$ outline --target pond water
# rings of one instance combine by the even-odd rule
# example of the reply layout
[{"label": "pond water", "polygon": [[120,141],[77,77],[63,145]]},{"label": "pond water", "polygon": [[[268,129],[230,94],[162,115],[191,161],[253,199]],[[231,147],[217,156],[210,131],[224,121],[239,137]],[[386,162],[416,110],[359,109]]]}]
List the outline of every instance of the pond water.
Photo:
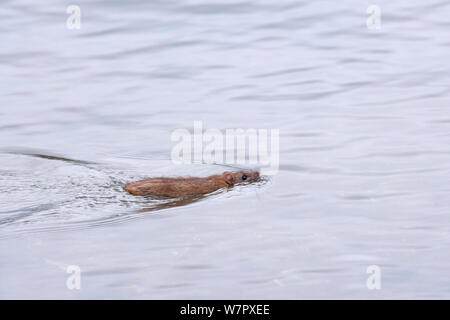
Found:
[{"label": "pond water", "polygon": [[[72,30],[66,27],[66,5],[56,0],[3,1],[0,22],[0,298],[218,299],[450,298],[450,90],[450,2],[377,1],[381,14],[378,30],[367,26],[369,2],[361,1],[131,1],[74,1],[81,10],[81,28]],[[229,170],[227,166],[206,164],[176,165],[170,160],[173,130],[184,128],[192,130],[195,121],[202,121],[205,128],[253,128],[280,130],[279,172],[256,184],[244,185],[194,199],[158,200],[132,196],[123,191],[124,183],[150,176],[204,176]],[[67,266],[78,266],[81,273],[81,289],[69,290]],[[374,265],[379,268],[380,290],[369,290],[367,268]]]}]

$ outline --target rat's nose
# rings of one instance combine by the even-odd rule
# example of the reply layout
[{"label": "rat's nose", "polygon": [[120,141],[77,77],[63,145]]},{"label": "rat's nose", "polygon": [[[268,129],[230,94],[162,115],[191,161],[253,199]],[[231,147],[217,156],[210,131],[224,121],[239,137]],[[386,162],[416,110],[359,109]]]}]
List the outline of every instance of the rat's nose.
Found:
[{"label": "rat's nose", "polygon": [[254,178],[257,179],[261,178],[260,177],[260,176],[259,172],[255,172],[254,174]]}]

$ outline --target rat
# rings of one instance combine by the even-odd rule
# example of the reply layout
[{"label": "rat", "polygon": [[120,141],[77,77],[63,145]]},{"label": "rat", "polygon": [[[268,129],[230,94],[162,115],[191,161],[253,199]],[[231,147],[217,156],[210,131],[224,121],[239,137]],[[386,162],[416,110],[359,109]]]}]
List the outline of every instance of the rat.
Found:
[{"label": "rat", "polygon": [[149,196],[147,195],[161,196],[174,198],[198,194],[207,194],[222,188],[231,187],[238,183],[259,181],[260,177],[259,172],[253,171],[240,171],[238,172],[225,172],[219,175],[214,175],[207,177],[200,178],[198,177],[188,177],[166,178],[163,177],[151,178],[130,183],[125,186],[125,190],[131,194],[137,196]]}]

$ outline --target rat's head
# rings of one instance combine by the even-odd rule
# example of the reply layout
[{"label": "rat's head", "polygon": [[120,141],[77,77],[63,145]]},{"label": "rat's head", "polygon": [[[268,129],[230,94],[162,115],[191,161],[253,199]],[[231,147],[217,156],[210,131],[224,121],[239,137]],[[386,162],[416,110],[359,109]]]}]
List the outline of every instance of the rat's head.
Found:
[{"label": "rat's head", "polygon": [[226,183],[229,185],[233,185],[238,183],[247,182],[252,182],[260,180],[260,176],[259,172],[255,171],[240,171],[238,172],[225,172],[222,174]]}]

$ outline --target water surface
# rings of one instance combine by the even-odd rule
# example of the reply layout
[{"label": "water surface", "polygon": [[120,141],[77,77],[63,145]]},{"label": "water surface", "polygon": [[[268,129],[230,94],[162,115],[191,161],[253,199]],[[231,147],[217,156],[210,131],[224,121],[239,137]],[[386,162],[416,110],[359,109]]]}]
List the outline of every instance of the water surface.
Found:
[{"label": "water surface", "polygon": [[[55,0],[39,1],[3,1],[0,22],[0,298],[227,298],[231,299],[284,298],[449,298],[450,200],[450,91],[450,4],[440,0],[419,4],[408,1],[377,1],[382,13],[380,30],[369,30],[366,25],[368,1],[328,1],[76,1],[82,12],[81,30],[66,29],[66,6]],[[280,171],[263,183],[239,187],[186,201],[160,201],[130,196],[121,189],[126,182],[150,176],[183,175],[203,176],[228,170],[220,165],[175,166],[170,160],[171,134],[176,128],[192,129],[195,120],[202,120],[206,128],[272,128],[280,130]],[[82,290],[68,290],[66,266],[78,265],[82,272]],[[382,290],[368,290],[366,268],[372,264],[381,267]]]}]

